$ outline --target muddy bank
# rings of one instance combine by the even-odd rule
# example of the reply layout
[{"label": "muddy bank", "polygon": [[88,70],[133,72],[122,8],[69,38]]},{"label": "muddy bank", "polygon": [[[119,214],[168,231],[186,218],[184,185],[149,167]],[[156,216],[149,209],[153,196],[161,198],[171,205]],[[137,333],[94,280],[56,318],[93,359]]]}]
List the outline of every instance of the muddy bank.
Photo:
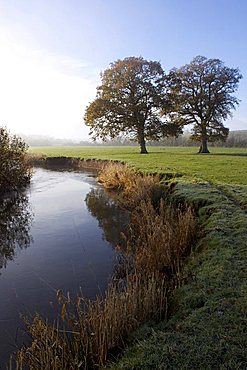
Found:
[{"label": "muddy bank", "polygon": [[[59,170],[65,169],[68,170],[94,170],[98,171],[101,170],[108,165],[113,163],[120,164],[127,164],[123,161],[98,159],[93,158],[87,159],[76,157],[65,157],[67,156],[51,157],[31,155],[30,154],[29,159],[29,164],[35,167],[40,167],[48,169]],[[184,176],[182,173],[176,173],[168,172],[164,173],[150,172],[145,174],[148,175],[154,176],[158,175],[160,179],[164,181]],[[141,171],[140,174],[145,175]]]},{"label": "muddy bank", "polygon": [[32,166],[36,166],[45,168],[50,169],[63,169],[78,170],[91,169],[100,170],[104,167],[111,162],[120,163],[124,163],[119,161],[99,160],[93,158],[91,159],[86,159],[75,157],[67,157],[65,156],[55,157],[33,156],[29,156],[29,162]]}]

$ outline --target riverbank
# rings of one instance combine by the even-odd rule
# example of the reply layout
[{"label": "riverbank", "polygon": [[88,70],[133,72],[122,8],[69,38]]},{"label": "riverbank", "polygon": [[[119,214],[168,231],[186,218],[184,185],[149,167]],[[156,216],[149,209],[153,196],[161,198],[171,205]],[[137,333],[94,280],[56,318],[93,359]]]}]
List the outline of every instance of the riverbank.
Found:
[{"label": "riverbank", "polygon": [[176,186],[173,196],[175,202],[185,201],[197,209],[201,232],[201,237],[183,271],[183,285],[173,292],[168,303],[169,309],[169,319],[157,325],[146,325],[132,336],[132,345],[128,348],[119,362],[110,368],[115,370],[134,369],[246,369],[247,364],[246,307],[247,301],[246,297],[247,285],[246,267],[247,257],[247,214],[234,200],[230,199],[217,188],[207,183],[192,184],[181,183]]},{"label": "riverbank", "polygon": [[[29,155],[29,162],[31,165],[48,169],[61,169],[78,171],[81,170],[94,170],[98,171],[100,170],[112,161],[106,160],[100,160],[92,158],[69,157],[63,156],[57,156],[35,155]],[[119,161],[114,161],[117,163],[122,163]]]}]

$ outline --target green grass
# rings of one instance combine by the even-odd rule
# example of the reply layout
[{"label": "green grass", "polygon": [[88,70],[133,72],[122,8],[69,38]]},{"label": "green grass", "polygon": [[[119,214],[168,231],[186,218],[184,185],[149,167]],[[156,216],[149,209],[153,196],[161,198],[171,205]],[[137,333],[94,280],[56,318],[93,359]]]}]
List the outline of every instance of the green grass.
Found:
[{"label": "green grass", "polygon": [[186,148],[182,147],[148,147],[149,155],[139,155],[139,147],[39,147],[37,148],[30,148],[30,153],[37,154],[43,154],[49,156],[65,156],[74,157],[119,160],[124,161],[140,171],[151,173],[161,173],[182,174],[184,179],[195,180],[196,181],[201,180],[208,181],[215,184],[230,184],[247,185],[247,149],[241,148],[211,148],[211,154],[207,155],[197,154],[197,148],[191,147]]}]

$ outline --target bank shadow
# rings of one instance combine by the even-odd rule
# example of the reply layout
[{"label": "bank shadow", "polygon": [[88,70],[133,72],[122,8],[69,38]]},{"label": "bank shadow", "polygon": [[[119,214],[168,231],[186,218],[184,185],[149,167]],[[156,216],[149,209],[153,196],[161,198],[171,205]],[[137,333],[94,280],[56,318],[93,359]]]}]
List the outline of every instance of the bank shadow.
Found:
[{"label": "bank shadow", "polygon": [[230,156],[239,157],[237,156],[242,157],[247,157],[247,152],[245,153],[211,153],[208,155],[213,156]]}]

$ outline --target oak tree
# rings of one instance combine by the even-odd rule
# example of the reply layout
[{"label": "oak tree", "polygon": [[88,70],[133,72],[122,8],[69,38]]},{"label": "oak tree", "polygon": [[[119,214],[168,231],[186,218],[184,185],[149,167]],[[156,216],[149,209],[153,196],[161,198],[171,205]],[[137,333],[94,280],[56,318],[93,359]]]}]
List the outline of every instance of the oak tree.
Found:
[{"label": "oak tree", "polygon": [[110,64],[110,67],[101,74],[101,84],[97,89],[97,95],[95,100],[88,105],[83,122],[90,127],[90,133],[94,139],[98,138],[102,139],[113,138],[117,137],[120,133],[124,133],[139,143],[141,149],[141,153],[147,153],[146,144],[147,139],[157,140],[168,135],[176,135],[180,130],[172,123],[166,124],[161,115],[161,108],[165,103],[165,87],[164,80],[165,74],[159,62],[145,60],[141,57],[128,57]]},{"label": "oak tree", "polygon": [[206,57],[196,56],[190,64],[185,65],[178,69],[171,70],[167,77],[167,83],[169,102],[166,106],[163,111],[169,118],[171,122],[182,126],[190,124],[193,124],[192,139],[200,142],[201,144],[199,152],[204,153],[209,153],[207,145],[208,141],[226,140],[229,130],[224,125],[224,121],[230,116],[232,116],[232,111],[239,103],[238,99],[232,95],[237,89],[239,81],[242,77],[238,69],[226,67],[223,62],[218,59],[207,59]]}]

